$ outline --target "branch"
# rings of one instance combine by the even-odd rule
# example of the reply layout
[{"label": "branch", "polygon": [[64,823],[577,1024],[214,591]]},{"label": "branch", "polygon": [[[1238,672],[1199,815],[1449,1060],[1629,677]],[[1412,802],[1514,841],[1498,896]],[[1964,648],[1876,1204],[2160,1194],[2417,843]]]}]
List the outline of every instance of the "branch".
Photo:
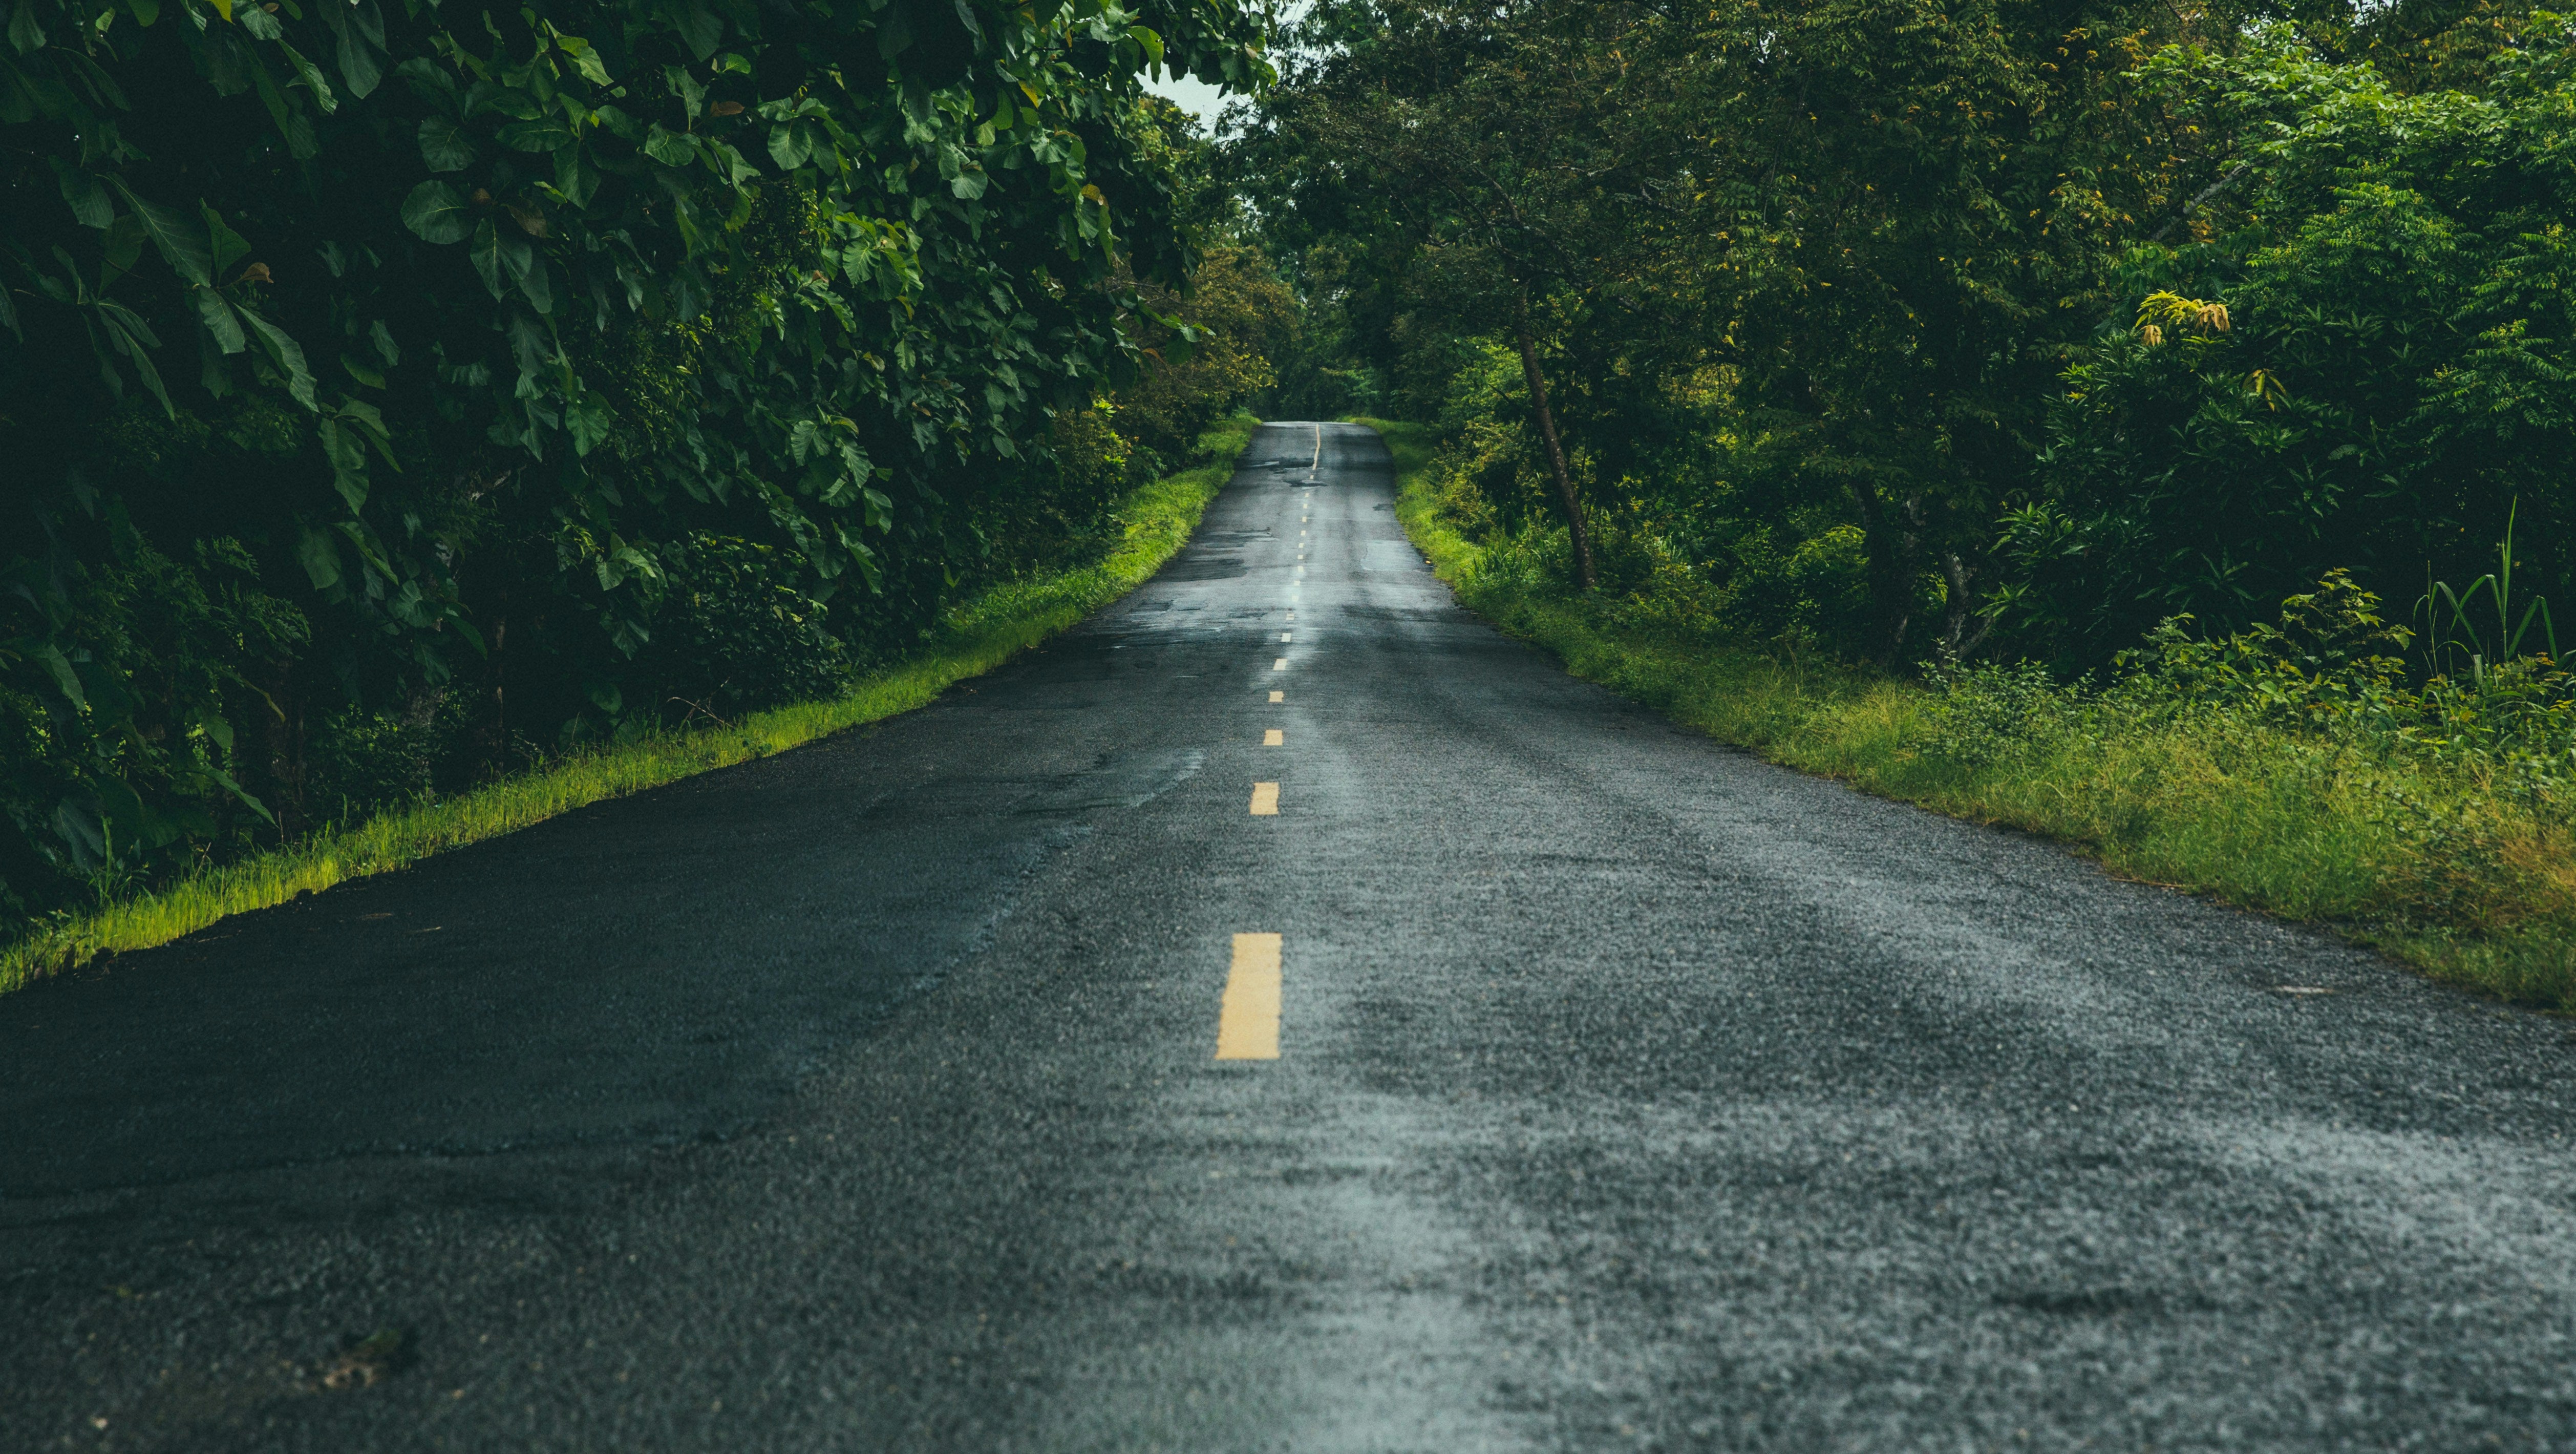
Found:
[{"label": "branch", "polygon": [[2175,217],[2171,219],[2148,240],[2154,243],[2162,243],[2173,230],[2187,220],[2207,202],[2232,186],[2254,167],[2250,160],[2239,163],[2225,174],[2189,199]]}]

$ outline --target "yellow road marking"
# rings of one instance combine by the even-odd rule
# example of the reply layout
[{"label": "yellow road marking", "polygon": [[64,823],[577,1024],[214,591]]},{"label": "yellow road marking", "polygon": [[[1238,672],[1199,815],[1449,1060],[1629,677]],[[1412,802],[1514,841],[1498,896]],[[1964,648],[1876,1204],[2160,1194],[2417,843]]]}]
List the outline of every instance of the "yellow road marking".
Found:
[{"label": "yellow road marking", "polygon": [[1287,658],[1282,657],[1275,659],[1273,671],[1282,671],[1286,669],[1288,664]]},{"label": "yellow road marking", "polygon": [[1263,741],[1263,746],[1284,746],[1284,734],[1283,729],[1274,728],[1265,730]]},{"label": "yellow road marking", "polygon": [[1250,816],[1278,816],[1277,806],[1279,785],[1275,782],[1257,782],[1253,788],[1250,804]]},{"label": "yellow road marking", "polygon": [[1280,641],[1284,643],[1290,642],[1292,638],[1292,633],[1284,632],[1280,634]]},{"label": "yellow road marking", "polygon": [[1284,703],[1284,691],[1273,690],[1269,695],[1270,702],[1275,703]]},{"label": "yellow road marking", "polygon": [[1277,1060],[1281,999],[1282,936],[1274,933],[1245,933],[1233,935],[1231,968],[1222,1001],[1216,1060]]}]

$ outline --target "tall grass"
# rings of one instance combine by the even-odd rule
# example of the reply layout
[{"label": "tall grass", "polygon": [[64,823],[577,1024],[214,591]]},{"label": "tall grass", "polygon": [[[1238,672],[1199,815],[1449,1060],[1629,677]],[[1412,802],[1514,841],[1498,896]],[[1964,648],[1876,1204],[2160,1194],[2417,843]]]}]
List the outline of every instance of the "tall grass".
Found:
[{"label": "tall grass", "polygon": [[669,731],[563,756],[537,769],[461,795],[322,831],[286,848],[203,870],[164,888],[118,898],[85,913],[62,916],[0,950],[0,993],[99,955],[161,945],[232,915],[285,902],[301,893],[404,867],[440,852],[507,834],[576,808],[779,752],[924,705],[957,680],[981,674],[1070,627],[1153,575],[1187,541],[1257,424],[1241,416],[1209,432],[1199,443],[1210,462],[1133,491],[1113,511],[1125,526],[1124,541],[1095,564],[1034,579],[1000,584],[956,606],[922,650],[866,678],[846,695],[752,714],[737,724],[690,731]]},{"label": "tall grass", "polygon": [[1381,432],[1398,458],[1401,523],[1466,606],[1559,656],[1571,671],[1771,760],[1963,818],[2044,834],[2092,854],[2114,875],[2188,890],[2332,929],[2392,952],[2438,978],[2529,1005],[2576,1010],[2576,847],[2559,789],[2537,796],[2473,757],[2438,759],[2370,739],[2280,729],[2239,713],[2076,691],[1996,668],[1923,684],[1829,663],[1785,660],[1711,633],[1664,628],[1638,603],[1582,598],[1465,537],[1443,513],[1427,478],[1433,442],[1421,426],[1363,419]]}]

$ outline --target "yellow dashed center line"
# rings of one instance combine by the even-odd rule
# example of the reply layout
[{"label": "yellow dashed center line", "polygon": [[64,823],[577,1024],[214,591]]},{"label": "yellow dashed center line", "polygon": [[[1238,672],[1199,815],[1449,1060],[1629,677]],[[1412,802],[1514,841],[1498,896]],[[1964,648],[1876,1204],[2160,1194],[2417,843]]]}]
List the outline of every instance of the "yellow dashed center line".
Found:
[{"label": "yellow dashed center line", "polygon": [[1283,671],[1287,669],[1288,659],[1284,657],[1275,658],[1273,669],[1275,671]]},{"label": "yellow dashed center line", "polygon": [[1286,643],[1292,641],[1292,633],[1282,632],[1279,638],[1281,642]]},{"label": "yellow dashed center line", "polygon": [[1281,1001],[1282,936],[1274,933],[1246,933],[1233,936],[1232,963],[1222,1002],[1216,1060],[1277,1060]]},{"label": "yellow dashed center line", "polygon": [[1265,730],[1262,745],[1267,747],[1284,746],[1284,729],[1271,728]]},{"label": "yellow dashed center line", "polygon": [[1271,703],[1284,703],[1284,691],[1274,690],[1269,693],[1269,699]]},{"label": "yellow dashed center line", "polygon": [[1253,787],[1249,812],[1255,816],[1278,816],[1278,793],[1279,785],[1275,782],[1257,782]]}]

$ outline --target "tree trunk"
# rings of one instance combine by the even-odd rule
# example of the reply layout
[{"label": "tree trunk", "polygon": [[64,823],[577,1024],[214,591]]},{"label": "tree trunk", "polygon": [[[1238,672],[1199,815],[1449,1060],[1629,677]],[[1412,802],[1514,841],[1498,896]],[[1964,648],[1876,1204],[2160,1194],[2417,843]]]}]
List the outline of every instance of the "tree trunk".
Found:
[{"label": "tree trunk", "polygon": [[1909,500],[1893,508],[1879,497],[1876,485],[1855,479],[1849,487],[1862,515],[1868,584],[1880,633],[1879,664],[1892,670],[1901,666],[1912,612],[1913,570],[1919,540],[1900,517],[1919,511],[1919,500]]},{"label": "tree trunk", "polygon": [[1978,649],[1994,627],[1994,617],[1983,617],[1973,636],[1967,633],[1967,623],[1973,611],[1970,586],[1976,571],[1962,562],[1955,552],[1944,551],[1941,557],[1947,600],[1943,642],[1946,652],[1953,661],[1962,661]]},{"label": "tree trunk", "polygon": [[254,792],[272,814],[282,845],[296,841],[310,825],[306,810],[305,705],[292,661],[269,663],[262,675],[262,688],[256,708],[263,752],[258,753],[259,774]]},{"label": "tree trunk", "polygon": [[1553,476],[1568,525],[1580,586],[1585,592],[1595,589],[1597,581],[1584,512],[1573,485],[1549,404],[1528,321],[1527,293],[1523,289],[1518,300],[1517,331],[1518,345],[1535,415],[1547,449]]}]

